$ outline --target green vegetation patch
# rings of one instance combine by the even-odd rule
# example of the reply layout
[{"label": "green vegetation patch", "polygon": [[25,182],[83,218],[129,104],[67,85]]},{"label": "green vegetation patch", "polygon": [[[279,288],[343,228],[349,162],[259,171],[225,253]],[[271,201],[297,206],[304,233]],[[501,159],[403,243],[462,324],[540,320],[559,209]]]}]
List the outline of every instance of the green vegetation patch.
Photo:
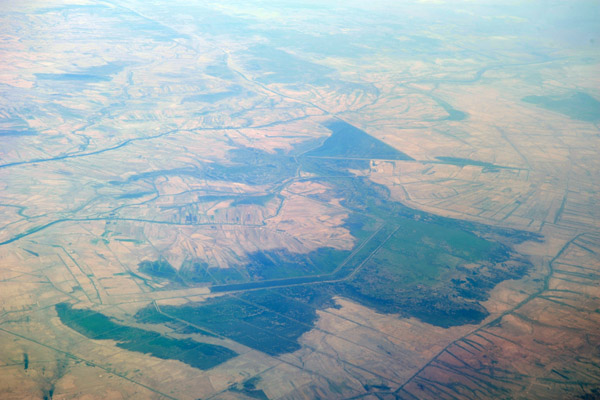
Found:
[{"label": "green vegetation patch", "polygon": [[127,350],[148,354],[158,358],[178,360],[198,369],[206,370],[216,366],[236,356],[234,351],[221,346],[197,342],[189,339],[175,339],[166,337],[158,333],[124,325],[115,322],[106,316],[93,310],[83,309],[74,309],[69,303],[59,303],[54,307],[62,323],[70,328],[91,339],[98,340],[113,340],[118,342],[117,346]]},{"label": "green vegetation patch", "polygon": [[190,261],[184,262],[179,272],[180,278],[189,285],[192,285],[205,282],[215,283],[214,279],[208,272],[208,264],[204,262],[196,260],[192,260]]},{"label": "green vegetation patch", "polygon": [[[276,355],[295,351],[301,348],[297,339],[304,333],[310,330],[317,316],[316,309],[266,290],[258,290],[239,295],[226,295],[209,299],[205,302],[179,306],[162,306],[161,311],[165,314],[205,329],[271,355]],[[136,314],[136,318],[155,317],[158,322],[161,317],[154,316],[155,312],[151,307],[147,307]]]},{"label": "green vegetation patch", "polygon": [[486,240],[468,232],[442,225],[405,219],[397,226],[397,230],[383,242],[352,278],[336,285],[336,289],[341,295],[367,305],[381,312],[414,316],[432,324],[445,327],[479,322],[489,314],[479,302],[487,299],[489,290],[503,280],[519,278],[527,272],[528,263],[523,260],[508,262],[513,256],[504,245]]},{"label": "green vegetation patch", "polygon": [[141,262],[139,265],[139,271],[148,275],[159,278],[169,279],[173,279],[177,277],[178,273],[176,269],[167,261],[164,259],[158,259],[160,260],[152,261],[146,260]]},{"label": "green vegetation patch", "polygon": [[249,261],[245,268],[254,280],[261,280],[278,279],[311,275],[315,275],[328,274],[349,255],[350,251],[342,251],[327,247],[323,247],[306,254],[294,253],[290,252],[286,249],[278,249],[274,250],[253,252],[248,255]]},{"label": "green vegetation patch", "polygon": [[142,244],[143,242],[139,240],[135,239],[125,238],[115,238],[114,240],[116,241],[130,243],[138,244]]},{"label": "green vegetation patch", "polygon": [[[506,245],[485,239],[480,235],[490,232],[491,228],[466,222],[439,217],[412,209],[390,199],[388,189],[363,177],[347,178],[336,178],[325,176],[320,180],[330,187],[337,198],[342,198],[342,204],[356,214],[347,223],[353,236],[362,238],[370,234],[372,227],[365,231],[364,215],[377,218],[386,223],[335,275],[335,281],[326,290],[333,295],[340,295],[354,300],[382,312],[417,317],[432,324],[445,327],[479,322],[489,314],[479,302],[487,299],[489,291],[502,280],[518,278],[526,273],[529,263],[512,254]],[[323,193],[314,197],[327,202],[329,194]],[[520,234],[514,240],[522,240]],[[510,236],[514,232],[503,232]]]},{"label": "green vegetation patch", "polygon": [[[201,260],[195,259],[186,260],[178,271],[169,263],[163,259],[159,259],[154,261],[147,260],[143,261],[139,264],[139,271],[154,278],[160,282],[168,281],[170,289],[177,286],[182,287],[204,286],[207,284],[212,284],[219,285],[235,283],[248,282],[252,280],[248,273],[243,274],[237,269],[232,267],[228,268],[212,267],[207,263]],[[147,280],[139,275],[132,273],[130,274],[138,279]]]},{"label": "green vegetation patch", "polygon": [[301,348],[298,340],[302,334],[311,330],[317,317],[317,309],[336,306],[329,291],[323,287],[297,286],[277,289],[252,291],[238,295],[226,295],[209,299],[205,302],[176,306],[162,306],[160,315],[152,305],[137,312],[136,318],[140,320],[148,320],[158,323],[165,321],[166,315],[182,320],[238,342],[252,348],[273,355],[277,355],[295,351]]},{"label": "green vegetation patch", "polygon": [[255,377],[246,381],[242,384],[234,387],[229,390],[235,393],[240,393],[246,396],[254,399],[265,400],[270,400],[266,395],[263,390],[256,388],[256,384],[259,382],[260,378],[259,377]]},{"label": "green vegetation patch", "polygon": [[228,268],[213,267],[207,270],[210,276],[216,284],[225,284],[233,282],[239,282],[246,281],[249,279],[234,267]]}]

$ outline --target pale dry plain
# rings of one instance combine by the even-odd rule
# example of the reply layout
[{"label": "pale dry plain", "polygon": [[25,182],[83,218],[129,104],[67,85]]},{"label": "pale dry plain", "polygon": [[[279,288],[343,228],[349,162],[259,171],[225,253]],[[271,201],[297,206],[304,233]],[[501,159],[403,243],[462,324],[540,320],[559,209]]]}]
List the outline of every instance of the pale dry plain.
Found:
[{"label": "pale dry plain", "polygon": [[[422,399],[489,398],[592,399],[600,397],[600,117],[581,117],[523,101],[528,95],[567,99],[579,92],[600,100],[600,39],[581,1],[574,10],[557,7],[544,24],[535,18],[538,5],[509,4],[505,11],[464,2],[449,6],[418,2],[399,5],[350,3],[336,8],[232,4],[73,0],[0,4],[0,399],[182,399],[307,398]],[[245,268],[255,251],[283,251],[303,255],[325,247],[350,252],[362,243],[346,223],[352,213],[341,192],[294,162],[332,133],[324,124],[337,117],[410,156],[412,160],[369,159],[364,167],[348,169],[353,177],[364,177],[389,189],[389,199],[428,213],[532,234],[512,243],[514,251],[532,262],[527,275],[498,283],[481,303],[490,314],[479,322],[442,328],[402,313],[383,313],[339,295],[334,306],[316,308],[316,320],[298,340],[299,350],[270,355],[224,335],[201,334],[178,324],[148,324],[133,317],[149,304],[157,310],[219,296],[206,283],[186,286],[140,272],[141,261],[164,259],[177,270],[196,259],[206,263],[209,273],[224,270],[254,279]],[[54,305],[64,302],[103,313],[122,324],[231,349],[238,355],[207,370],[118,347],[116,340],[92,340],[61,323]],[[246,176],[244,162],[269,159],[256,176]],[[244,179],[228,179],[224,172],[244,175]]]}]

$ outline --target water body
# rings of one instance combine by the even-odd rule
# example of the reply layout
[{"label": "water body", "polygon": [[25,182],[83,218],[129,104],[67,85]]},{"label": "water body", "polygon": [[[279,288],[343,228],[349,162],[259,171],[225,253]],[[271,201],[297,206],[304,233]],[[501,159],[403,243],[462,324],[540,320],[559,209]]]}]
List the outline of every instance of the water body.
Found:
[{"label": "water body", "polygon": [[29,129],[0,129],[0,137],[11,137],[30,136],[34,136],[38,134],[36,131]]},{"label": "water body", "polygon": [[306,156],[323,157],[355,158],[376,159],[413,160],[413,158],[389,145],[377,139],[363,131],[341,120],[334,120],[324,125],[333,133],[325,141],[322,146],[307,153]]},{"label": "water body", "polygon": [[445,120],[452,121],[461,121],[467,118],[468,114],[462,111],[458,110],[453,107],[448,103],[436,97],[432,97],[449,115],[443,119]]},{"label": "water body", "polygon": [[185,97],[182,102],[185,103],[190,102],[194,102],[215,103],[238,95],[242,92],[243,88],[239,86],[234,86],[228,90],[219,92],[199,94]]},{"label": "water body", "polygon": [[111,77],[98,75],[78,73],[37,73],[36,76],[39,80],[69,81],[74,82],[82,82],[89,83],[109,81]]},{"label": "water body", "polygon": [[583,92],[578,92],[566,97],[542,96],[528,96],[523,98],[523,101],[528,103],[533,104],[545,109],[563,114],[572,119],[596,123],[600,121],[600,101],[588,94]]},{"label": "water body", "polygon": [[118,196],[117,198],[120,199],[135,199],[147,196],[148,195],[154,194],[155,192],[148,191],[144,191],[142,192],[138,192],[126,193]]},{"label": "water body", "polygon": [[88,67],[75,72],[65,73],[39,73],[35,74],[38,79],[42,80],[91,83],[109,81],[113,78],[111,76],[121,71],[127,64],[118,62],[112,62],[104,65]]},{"label": "water body", "polygon": [[10,117],[0,118],[0,137],[15,137],[30,136],[34,136],[39,133],[29,127],[27,122],[21,118],[16,116]]},{"label": "water body", "polygon": [[494,164],[482,161],[474,160],[465,158],[442,156],[436,157],[436,159],[445,164],[460,166],[479,166],[484,168],[484,172],[487,171],[492,171],[502,169],[513,169],[517,170],[522,168],[508,167]]}]

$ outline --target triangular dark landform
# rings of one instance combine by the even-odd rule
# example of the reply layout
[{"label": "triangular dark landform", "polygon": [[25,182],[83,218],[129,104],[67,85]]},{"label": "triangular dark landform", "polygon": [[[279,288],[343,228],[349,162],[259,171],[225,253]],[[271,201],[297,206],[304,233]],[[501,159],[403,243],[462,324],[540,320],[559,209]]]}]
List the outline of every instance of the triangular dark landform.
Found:
[{"label": "triangular dark landform", "polygon": [[306,153],[307,156],[316,157],[346,158],[359,159],[376,159],[399,160],[414,160],[413,158],[389,145],[377,139],[352,125],[340,120],[334,120],[323,125],[332,131],[332,135],[318,148]]}]

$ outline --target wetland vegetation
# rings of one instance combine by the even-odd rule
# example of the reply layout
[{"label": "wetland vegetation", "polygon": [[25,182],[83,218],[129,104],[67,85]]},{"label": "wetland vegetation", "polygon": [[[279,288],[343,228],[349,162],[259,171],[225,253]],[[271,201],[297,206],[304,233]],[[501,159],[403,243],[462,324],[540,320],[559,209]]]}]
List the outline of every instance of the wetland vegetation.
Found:
[{"label": "wetland vegetation", "polygon": [[[321,248],[307,254],[295,254],[283,249],[249,253],[247,264],[241,268],[224,270],[209,267],[206,263],[185,264],[176,279],[172,269],[164,265],[153,265],[152,271],[164,278],[170,275],[175,282],[184,273],[188,282],[212,281],[211,291],[225,294],[200,303],[162,307],[162,313],[273,355],[299,350],[299,337],[311,329],[317,317],[316,310],[335,305],[334,297],[341,296],[368,306],[380,312],[416,317],[431,324],[446,327],[479,322],[489,314],[480,303],[488,298],[489,291],[502,280],[519,278],[528,272],[529,263],[513,254],[508,245],[483,237],[493,232],[497,237],[510,236],[511,232],[495,232],[484,226],[440,217],[411,209],[391,199],[388,189],[363,177],[350,174],[349,169],[368,167],[368,161],[347,159],[337,160],[318,158],[325,157],[408,159],[405,155],[346,123],[337,122],[328,125],[334,134],[319,147],[298,158],[300,169],[315,174],[310,178],[331,187],[328,191],[310,196],[318,201],[327,202],[333,197],[342,199],[341,204],[351,212],[345,225],[359,241],[353,252]],[[274,182],[297,170],[292,159],[283,155],[267,155],[258,165],[269,164],[272,175],[266,174],[261,180]],[[220,285],[214,276],[215,271],[236,271],[240,280]],[[262,154],[245,150],[234,153],[237,159],[258,160]],[[138,313],[137,318],[158,317],[156,308],[149,306]],[[481,165],[471,160],[449,159],[457,162]]]},{"label": "wetland vegetation", "polygon": [[[300,287],[293,298],[282,295],[288,293],[290,289],[275,290],[260,290],[211,298],[201,303],[192,303],[180,306],[161,306],[162,315],[153,307],[147,307],[136,313],[136,318],[143,320],[164,321],[165,315],[202,327],[208,331],[236,341],[249,347],[272,355],[276,355],[296,351],[301,347],[298,341],[301,335],[311,329],[317,317],[317,307],[334,305],[330,297],[313,292],[321,288]],[[304,300],[299,302],[300,297]]]},{"label": "wetland vegetation", "polygon": [[91,339],[98,340],[113,340],[117,342],[117,346],[130,351],[148,354],[161,359],[171,359],[183,362],[195,368],[206,370],[218,365],[237,355],[234,351],[221,346],[199,342],[189,339],[176,339],[167,337],[156,332],[146,330],[121,324],[98,312],[87,309],[77,309],[66,303],[59,303],[54,307],[62,323],[70,328]]}]

